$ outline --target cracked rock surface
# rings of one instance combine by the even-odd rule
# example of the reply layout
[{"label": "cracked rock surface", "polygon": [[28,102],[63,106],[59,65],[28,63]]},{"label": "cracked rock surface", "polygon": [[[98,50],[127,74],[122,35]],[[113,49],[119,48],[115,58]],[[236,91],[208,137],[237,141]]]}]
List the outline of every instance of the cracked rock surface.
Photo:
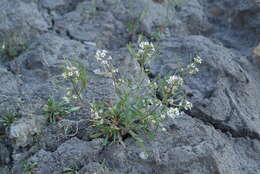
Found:
[{"label": "cracked rock surface", "polygon": [[[4,118],[5,110],[20,112],[19,117],[8,127],[0,126],[0,174],[23,174],[25,164],[37,162],[37,174],[61,174],[64,168],[76,168],[80,174],[106,174],[110,173],[125,174],[260,174],[260,61],[259,56],[260,32],[260,0],[176,0],[175,2],[163,0],[7,0],[0,0],[0,44],[4,43],[19,49],[15,54],[15,58],[0,62],[0,120]],[[145,140],[145,151],[130,138],[125,139],[126,149],[122,145],[114,144],[107,147],[102,146],[102,140],[89,138],[93,131],[88,121],[90,114],[89,106],[83,110],[66,116],[63,120],[55,124],[48,124],[40,111],[50,96],[61,97],[65,94],[55,87],[62,71],[60,67],[65,64],[65,58],[70,59],[76,58],[87,67],[87,72],[91,80],[85,95],[88,102],[95,100],[103,101],[114,100],[118,97],[113,86],[111,79],[97,75],[95,71],[101,67],[94,58],[97,49],[107,49],[112,57],[114,66],[119,67],[119,75],[133,79],[145,75],[140,72],[140,67],[127,51],[128,42],[137,43],[138,34],[143,34],[146,39],[153,42],[162,53],[152,58],[149,66],[151,73],[146,79],[173,74],[180,63],[187,65],[194,56],[199,55],[204,61],[199,67],[200,72],[186,80],[186,87],[188,98],[193,104],[193,108],[174,120],[165,123],[166,132],[157,132],[154,141]],[[136,27],[134,34],[129,27],[129,22]]]}]

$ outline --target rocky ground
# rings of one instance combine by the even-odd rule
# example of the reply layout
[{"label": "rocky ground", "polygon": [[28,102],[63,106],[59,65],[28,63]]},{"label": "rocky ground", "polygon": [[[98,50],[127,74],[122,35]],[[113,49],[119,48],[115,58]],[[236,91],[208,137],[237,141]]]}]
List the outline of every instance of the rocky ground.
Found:
[{"label": "rocky ground", "polygon": [[[0,120],[7,110],[18,112],[17,120],[8,126],[0,125],[0,174],[23,174],[26,164],[37,163],[35,174],[61,174],[64,168],[74,168],[81,174],[105,173],[128,174],[260,174],[260,33],[260,0],[180,0],[176,1],[156,0],[21,0],[0,0],[0,43],[4,42],[11,45],[2,57],[4,60],[0,64]],[[167,132],[157,132],[156,140],[145,142],[148,158],[141,158],[140,154],[143,150],[130,138],[125,139],[126,148],[118,144],[102,147],[102,139],[90,139],[91,130],[87,120],[91,116],[88,108],[68,116],[56,124],[48,124],[45,117],[40,111],[50,96],[60,97],[64,95],[56,89],[54,83],[62,72],[59,67],[64,64],[64,57],[68,58],[77,57],[86,67],[91,78],[86,95],[88,101],[110,99],[116,96],[110,80],[99,76],[93,72],[99,66],[94,57],[96,49],[107,49],[112,56],[115,66],[119,67],[119,73],[123,76],[134,78],[140,74],[140,68],[136,61],[129,54],[126,47],[128,42],[137,43],[137,35],[141,33],[150,41],[157,45],[162,54],[153,58],[149,65],[152,73],[149,78],[173,73],[177,66],[176,57],[186,65],[194,55],[199,55],[203,60],[198,74],[189,78],[186,83],[189,99],[195,106],[182,116],[166,124]],[[132,22],[133,29],[129,28],[128,22]]]}]

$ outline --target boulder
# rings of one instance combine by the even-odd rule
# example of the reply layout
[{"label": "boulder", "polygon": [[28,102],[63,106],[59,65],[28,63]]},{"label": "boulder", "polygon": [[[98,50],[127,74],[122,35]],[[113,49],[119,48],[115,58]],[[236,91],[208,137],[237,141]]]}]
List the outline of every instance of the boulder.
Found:
[{"label": "boulder", "polygon": [[43,174],[47,173],[58,174],[62,173],[63,169],[65,168],[69,168],[78,167],[85,163],[89,160],[94,160],[95,159],[102,148],[101,143],[102,145],[102,140],[94,140],[89,142],[85,142],[80,140],[76,138],[73,138],[65,142],[55,151],[51,153],[52,152],[47,152],[43,150],[41,150],[30,158],[27,162],[36,162],[39,169],[39,174]]},{"label": "boulder", "polygon": [[14,144],[13,144],[15,148],[24,147],[33,142],[33,136],[40,133],[42,127],[45,120],[44,120],[41,118],[34,115],[30,115],[32,116],[22,118],[14,122],[10,127],[9,134],[9,138],[13,140],[14,142]]},{"label": "boulder", "polygon": [[[112,169],[120,173],[134,173],[132,174],[142,173],[149,174],[154,173],[168,174],[172,173],[181,174],[185,173],[190,174],[210,174],[214,173],[223,174],[229,173],[234,174],[255,173],[259,173],[259,163],[257,160],[257,155],[255,152],[255,146],[259,146],[259,141],[247,140],[243,138],[231,138],[227,136],[220,131],[211,126],[205,125],[204,123],[197,119],[184,115],[184,116],[168,123],[166,127],[167,131],[159,133],[156,139],[145,144],[145,149],[139,146],[131,140],[127,141],[126,144],[127,148],[125,149],[117,145],[107,148],[104,153],[106,161],[106,165],[112,166]],[[141,158],[139,154],[146,153],[148,158]],[[258,145],[254,145],[255,142]]]},{"label": "boulder", "polygon": [[12,0],[13,1],[5,0],[1,0],[0,5],[0,37],[0,43],[5,42],[6,42],[11,39],[19,40],[23,43],[29,44],[27,42],[27,41],[42,33],[47,31],[50,26],[50,24],[46,22],[46,21],[42,14],[38,9],[36,3],[32,1],[28,1]]},{"label": "boulder", "polygon": [[200,71],[198,74],[187,79],[187,86],[189,89],[190,99],[195,104],[190,114],[195,117],[199,118],[214,125],[223,130],[231,132],[235,136],[247,136],[255,138],[259,138],[260,132],[259,126],[260,122],[259,112],[260,114],[258,95],[259,84],[252,74],[260,73],[258,69],[254,66],[244,57],[231,50],[226,48],[221,45],[201,36],[188,36],[186,37],[178,37],[168,40],[161,44],[161,49],[163,53],[160,57],[154,58],[154,62],[151,66],[155,74],[160,72],[161,75],[165,75],[173,73],[178,69],[177,60],[181,61],[184,66],[190,63],[195,56],[198,55],[203,59],[203,63],[199,67]]}]

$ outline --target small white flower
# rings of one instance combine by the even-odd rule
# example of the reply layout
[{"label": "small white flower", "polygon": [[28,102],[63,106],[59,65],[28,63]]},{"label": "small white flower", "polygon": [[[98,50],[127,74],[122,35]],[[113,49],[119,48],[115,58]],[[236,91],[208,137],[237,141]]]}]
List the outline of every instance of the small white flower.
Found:
[{"label": "small white flower", "polygon": [[104,65],[108,65],[108,61],[107,60],[103,60],[100,62]]},{"label": "small white flower", "polygon": [[198,56],[194,58],[194,62],[198,64],[201,64],[202,63],[202,59]]},{"label": "small white flower", "polygon": [[199,72],[199,69],[197,68],[195,63],[193,63],[187,66],[189,67],[186,67],[190,70],[187,72],[190,74],[193,74]]},{"label": "small white flower", "polygon": [[180,113],[180,112],[178,108],[170,108],[167,112],[167,116],[172,117],[170,118],[175,119],[177,115],[178,116]]},{"label": "small white flower", "polygon": [[70,101],[68,97],[66,96],[64,96],[63,99],[66,103],[69,103]]},{"label": "small white flower", "polygon": [[166,117],[163,113],[161,116],[162,119],[165,119]]},{"label": "small white flower", "polygon": [[106,55],[103,51],[100,55],[103,59]]},{"label": "small white flower", "polygon": [[3,51],[5,48],[5,44],[3,42],[2,47]]},{"label": "small white flower", "polygon": [[166,128],[163,127],[162,130],[164,132],[168,131],[166,129]]},{"label": "small white flower", "polygon": [[140,158],[144,160],[147,160],[149,156],[148,155],[146,152],[141,152],[139,155]]},{"label": "small white flower", "polygon": [[76,77],[79,77],[80,74],[79,71],[76,71],[74,72]]},{"label": "small white flower", "polygon": [[71,96],[71,91],[69,89],[66,94],[67,96]]},{"label": "small white flower", "polygon": [[118,69],[114,69],[113,68],[112,73],[118,73]]},{"label": "small white flower", "polygon": [[171,85],[182,85],[183,83],[183,79],[180,77],[173,75],[172,76],[171,75],[167,81],[168,84]]},{"label": "small white flower", "polygon": [[190,110],[192,107],[193,106],[192,103],[186,100],[185,102],[184,109],[186,110]]},{"label": "small white flower", "polygon": [[97,119],[96,120],[101,118],[98,113],[99,112],[97,112],[91,108],[91,116],[93,119]]},{"label": "small white flower", "polygon": [[67,77],[67,73],[64,72],[62,75],[62,76],[65,80]]},{"label": "small white flower", "polygon": [[72,77],[73,76],[73,72],[68,72],[68,77]]},{"label": "small white flower", "polygon": [[73,98],[71,99],[77,100],[79,98],[77,97],[79,96],[75,95],[70,96]]}]

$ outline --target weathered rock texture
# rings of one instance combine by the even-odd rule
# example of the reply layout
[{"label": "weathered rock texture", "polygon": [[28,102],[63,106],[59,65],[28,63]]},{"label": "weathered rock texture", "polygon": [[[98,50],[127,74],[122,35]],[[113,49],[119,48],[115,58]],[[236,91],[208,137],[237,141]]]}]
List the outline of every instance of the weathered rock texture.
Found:
[{"label": "weathered rock texture", "polygon": [[[61,174],[64,168],[75,168],[82,174],[94,173],[145,174],[260,174],[260,63],[259,54],[260,32],[260,0],[178,0],[174,2],[169,0],[0,0],[0,42],[14,47],[16,57],[0,63],[0,119],[4,118],[4,110],[13,110],[21,112],[21,117],[6,129],[0,124],[0,174],[23,174],[25,164],[36,162],[39,174]],[[61,122],[51,125],[45,123],[44,115],[40,112],[42,107],[50,96],[61,97],[65,94],[56,88],[58,77],[62,72],[60,68],[65,62],[65,58],[70,59],[76,58],[86,66],[91,80],[85,94],[86,101],[101,100],[113,100],[117,98],[111,79],[99,76],[93,72],[101,67],[93,57],[98,48],[107,49],[112,56],[114,65],[119,68],[119,75],[134,79],[140,76],[140,67],[127,51],[127,43],[136,42],[138,33],[157,44],[161,54],[153,58],[149,66],[151,72],[149,79],[159,74],[163,76],[173,74],[177,66],[177,59],[186,66],[194,56],[199,55],[203,60],[198,74],[187,79],[186,86],[189,99],[194,105],[193,109],[174,121],[166,123],[167,132],[159,132],[154,141],[146,141],[145,150],[141,148],[129,138],[125,140],[126,148],[116,144],[103,148],[100,139],[92,139],[88,136],[94,133],[87,120],[90,116],[88,108],[68,116]],[[148,157],[142,159],[140,155],[144,150]]]}]

